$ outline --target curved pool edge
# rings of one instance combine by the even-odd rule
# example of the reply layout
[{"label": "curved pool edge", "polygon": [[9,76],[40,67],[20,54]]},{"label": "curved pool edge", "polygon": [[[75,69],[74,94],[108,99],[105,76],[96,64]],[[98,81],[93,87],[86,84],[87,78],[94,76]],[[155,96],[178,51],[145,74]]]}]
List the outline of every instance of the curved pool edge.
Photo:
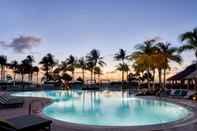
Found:
[{"label": "curved pool edge", "polygon": [[[38,114],[39,116],[52,120],[55,125],[58,125],[64,128],[64,129],[83,130],[93,130],[98,131],[96,130],[103,131],[109,130],[111,129],[114,131],[127,131],[136,130],[140,131],[157,130],[163,130],[177,128],[181,128],[181,127],[190,125],[196,122],[197,122],[197,105],[191,105],[191,103],[182,103],[179,98],[176,101],[172,98],[167,98],[161,99],[157,97],[149,97],[147,96],[143,97],[139,97],[141,98],[157,100],[160,100],[168,102],[179,105],[192,111],[192,114],[182,119],[167,123],[151,125],[130,126],[114,126],[88,125],[80,124],[76,123],[66,122],[55,119],[54,119],[43,114],[43,109],[49,105],[52,104],[53,100],[49,98],[37,97],[32,97],[26,96],[23,98],[32,99],[38,99],[47,100],[48,102],[46,105],[41,108],[42,111],[39,113]],[[187,102],[192,102],[188,100]]]},{"label": "curved pool edge", "polygon": [[[172,103],[172,104],[176,104],[190,110],[192,112],[188,116],[178,120],[161,124],[144,125],[136,126],[115,126],[97,125],[90,125],[75,123],[68,122],[59,120],[46,116],[43,112],[44,106],[41,113],[39,113],[40,116],[44,118],[52,120],[54,123],[66,129],[66,128],[70,129],[79,130],[85,130],[104,131],[108,130],[119,131],[127,131],[136,130],[140,131],[157,130],[164,130],[168,129],[179,128],[193,124],[196,122],[197,122],[197,106],[195,107],[185,103],[181,103],[177,101],[174,101],[172,98],[162,99],[155,97],[148,97],[148,99],[159,100]],[[142,97],[140,98],[144,98],[146,97]]]}]

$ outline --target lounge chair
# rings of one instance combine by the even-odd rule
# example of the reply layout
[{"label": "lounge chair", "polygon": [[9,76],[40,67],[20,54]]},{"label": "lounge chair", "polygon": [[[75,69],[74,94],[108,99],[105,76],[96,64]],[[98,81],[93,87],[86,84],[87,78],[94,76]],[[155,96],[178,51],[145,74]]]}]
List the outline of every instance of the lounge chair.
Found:
[{"label": "lounge chair", "polygon": [[172,90],[170,94],[171,97],[176,97],[180,96],[181,92],[182,91],[178,89],[176,90]]},{"label": "lounge chair", "polygon": [[162,97],[168,97],[170,95],[171,91],[172,90],[163,90],[159,92],[159,96]]},{"label": "lounge chair", "polygon": [[187,97],[188,91],[186,90],[176,89],[178,90],[175,90],[173,94],[171,94],[172,97],[179,98],[185,98],[186,95]]},{"label": "lounge chair", "polygon": [[0,120],[0,131],[36,131],[41,130],[50,131],[51,129],[51,125],[52,121],[50,120],[45,119],[34,115],[25,115],[27,116],[22,116],[9,119],[5,120]]},{"label": "lounge chair", "polygon": [[188,94],[184,96],[184,98],[189,99],[194,95],[196,94],[196,91],[192,91],[190,90],[186,93]]},{"label": "lounge chair", "polygon": [[13,97],[9,96],[0,96],[0,108],[7,108],[18,107],[22,107],[24,103],[24,99],[22,98]]}]

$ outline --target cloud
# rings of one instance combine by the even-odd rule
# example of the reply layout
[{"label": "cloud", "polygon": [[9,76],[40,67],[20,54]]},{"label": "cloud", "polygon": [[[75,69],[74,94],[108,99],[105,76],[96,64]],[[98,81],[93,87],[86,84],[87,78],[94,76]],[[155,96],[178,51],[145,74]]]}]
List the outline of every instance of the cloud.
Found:
[{"label": "cloud", "polygon": [[15,38],[9,43],[4,42],[6,41],[0,41],[0,44],[2,47],[11,48],[16,52],[18,53],[22,53],[26,50],[30,50],[34,47],[40,44],[41,42],[41,38],[33,36],[21,36],[16,38]]}]

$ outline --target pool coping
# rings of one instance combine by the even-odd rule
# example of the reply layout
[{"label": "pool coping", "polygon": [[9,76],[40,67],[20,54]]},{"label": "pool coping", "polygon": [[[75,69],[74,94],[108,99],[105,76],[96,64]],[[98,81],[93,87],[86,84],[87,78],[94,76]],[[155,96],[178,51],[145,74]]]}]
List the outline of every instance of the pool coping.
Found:
[{"label": "pool coping", "polygon": [[51,104],[53,101],[53,100],[49,98],[39,97],[27,97],[29,96],[23,98],[25,98],[44,99],[42,100],[46,99],[50,101],[43,107],[40,109],[42,110],[38,115],[44,118],[52,120],[54,123],[55,124],[64,128],[65,127],[66,129],[83,130],[100,130],[98,131],[113,130],[123,131],[132,130],[145,131],[150,130],[154,131],[159,130],[163,130],[175,128],[179,128],[180,127],[189,125],[194,123],[197,122],[197,107],[184,103],[178,101],[182,99],[177,99],[175,102],[173,98],[169,98],[151,97],[144,96],[142,97],[137,97],[139,98],[156,100],[160,100],[165,101],[170,103],[179,105],[190,110],[192,113],[188,116],[178,120],[170,122],[159,124],[148,125],[132,126],[114,126],[96,125],[91,125],[75,123],[67,122],[55,119],[47,116],[43,113],[43,109],[47,106]]}]

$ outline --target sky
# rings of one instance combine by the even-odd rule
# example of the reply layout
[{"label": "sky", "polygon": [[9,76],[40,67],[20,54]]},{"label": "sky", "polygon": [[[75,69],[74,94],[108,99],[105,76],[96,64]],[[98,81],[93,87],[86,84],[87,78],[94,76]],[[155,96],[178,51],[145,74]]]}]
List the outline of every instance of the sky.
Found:
[{"label": "sky", "polygon": [[[108,65],[105,69],[106,71],[113,71],[116,63],[113,60],[113,54],[117,52],[121,48],[126,49],[128,54],[129,54],[135,50],[134,46],[148,39],[159,37],[163,40],[171,42],[173,46],[179,46],[183,44],[177,39],[180,34],[191,30],[195,27],[197,27],[197,0],[0,0],[0,41],[1,45],[0,50],[0,54],[7,55],[9,60],[22,60],[27,54],[31,54],[35,56],[36,61],[40,60],[42,56],[49,52],[55,55],[56,58],[60,60],[65,60],[68,55],[72,54],[76,56],[84,56],[93,48],[100,50],[101,54]],[[183,65],[188,65],[195,59],[193,54],[190,52],[183,53],[184,61]],[[20,41],[29,43],[29,46],[20,45]],[[18,43],[17,47],[14,45]]]}]

